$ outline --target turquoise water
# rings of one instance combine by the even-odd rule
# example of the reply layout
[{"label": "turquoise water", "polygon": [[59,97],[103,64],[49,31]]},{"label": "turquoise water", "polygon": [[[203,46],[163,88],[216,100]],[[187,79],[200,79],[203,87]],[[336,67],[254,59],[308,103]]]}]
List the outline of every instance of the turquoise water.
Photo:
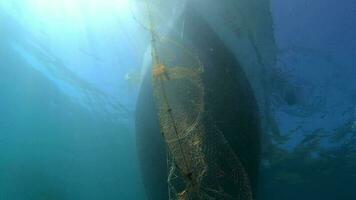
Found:
[{"label": "turquoise water", "polygon": [[[90,27],[84,28],[84,25],[90,26],[103,25],[99,23],[71,23],[68,15],[56,17],[64,8],[57,7],[57,14],[44,11],[50,7],[35,7],[28,1],[19,2],[2,1],[0,9],[0,22],[1,26],[0,53],[1,62],[0,67],[0,152],[0,200],[99,199],[144,199],[139,176],[133,126],[133,101],[135,92],[130,90],[123,78],[126,71],[121,65],[125,64],[133,69],[138,66],[134,58],[120,61],[120,51],[124,51],[124,47],[112,44],[112,54],[106,45],[112,41],[102,41],[100,34],[120,33],[120,27],[110,30],[89,32]],[[99,58],[102,54],[106,58]]]},{"label": "turquoise water", "polygon": [[[52,1],[36,0],[8,1],[2,0],[0,7],[0,200],[105,200],[118,199],[123,200],[146,199],[136,144],[135,129],[135,109],[142,71],[146,62],[149,34],[137,21],[146,22],[128,0],[89,1],[79,0],[56,0]],[[244,30],[234,26],[234,20],[221,22],[219,16],[224,14],[225,0],[217,7],[206,5],[202,10],[204,17],[241,62],[254,89],[259,102],[264,102],[260,109],[264,131],[262,139],[262,153],[258,199],[277,200],[290,199],[356,199],[354,188],[356,184],[356,70],[355,66],[356,44],[355,34],[356,4],[351,0],[346,0],[342,3],[330,1],[299,1],[265,0],[262,7],[271,12],[262,14],[246,9],[246,13],[253,12],[250,17],[257,50],[243,38]],[[260,65],[258,58],[265,62],[263,74],[257,74]],[[252,3],[241,2],[242,7],[254,8]],[[257,82],[261,80],[265,81],[262,90]],[[260,57],[250,54],[259,49]],[[268,18],[273,19],[273,23],[269,24]],[[274,66],[270,65],[275,55]]]}]

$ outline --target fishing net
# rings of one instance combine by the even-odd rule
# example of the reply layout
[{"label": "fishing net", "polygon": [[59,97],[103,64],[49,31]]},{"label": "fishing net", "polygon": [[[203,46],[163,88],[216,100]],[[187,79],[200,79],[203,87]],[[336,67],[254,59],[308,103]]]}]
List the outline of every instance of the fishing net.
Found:
[{"label": "fishing net", "polygon": [[[204,86],[202,78],[203,67],[198,58],[196,58],[188,51],[178,45],[174,45],[170,42],[161,42],[154,46],[153,58],[156,59],[152,70],[154,94],[159,120],[161,133],[168,147],[168,174],[169,200],[216,200],[228,199],[241,200],[248,200],[252,199],[252,195],[251,188],[248,176],[240,160],[212,119],[209,115],[209,111],[204,110]],[[174,52],[173,57],[170,53]]]}]

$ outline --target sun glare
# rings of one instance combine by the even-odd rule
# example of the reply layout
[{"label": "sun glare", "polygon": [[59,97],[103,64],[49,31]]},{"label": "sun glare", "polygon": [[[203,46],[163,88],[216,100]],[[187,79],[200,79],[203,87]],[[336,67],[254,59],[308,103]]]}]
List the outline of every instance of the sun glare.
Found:
[{"label": "sun glare", "polygon": [[131,0],[50,0],[52,1],[46,0],[29,0],[29,8],[37,14],[44,15],[49,18],[53,16],[63,15],[74,17],[79,14],[83,12],[92,14],[97,16],[110,15],[110,14],[123,15],[128,14],[130,5],[129,2]]}]

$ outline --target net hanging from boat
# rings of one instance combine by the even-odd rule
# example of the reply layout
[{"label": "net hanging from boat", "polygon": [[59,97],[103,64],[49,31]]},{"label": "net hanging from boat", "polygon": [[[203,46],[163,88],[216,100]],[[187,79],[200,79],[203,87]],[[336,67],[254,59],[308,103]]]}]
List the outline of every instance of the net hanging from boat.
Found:
[{"label": "net hanging from boat", "polygon": [[202,78],[204,66],[197,57],[184,47],[172,40],[163,37],[159,37],[155,31],[148,1],[147,6],[149,11],[150,25],[148,29],[151,33],[152,73],[152,80],[154,96],[158,115],[161,133],[167,146],[168,151],[167,154],[169,200],[252,200],[252,193],[249,179],[245,169],[240,160],[222,133],[217,127],[209,114],[205,109],[204,98],[204,86]]}]

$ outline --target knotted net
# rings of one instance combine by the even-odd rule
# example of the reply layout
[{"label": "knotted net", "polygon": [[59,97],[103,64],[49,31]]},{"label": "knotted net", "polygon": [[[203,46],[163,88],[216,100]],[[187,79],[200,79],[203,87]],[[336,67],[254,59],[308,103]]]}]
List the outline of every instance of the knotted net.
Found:
[{"label": "knotted net", "polygon": [[[154,96],[158,114],[161,131],[168,148],[168,174],[169,200],[252,200],[252,195],[251,188],[249,179],[245,169],[237,155],[232,149],[222,133],[217,127],[209,114],[204,108],[204,86],[202,78],[203,67],[199,60],[183,48],[173,45],[168,42],[162,42],[156,45],[153,54],[153,58],[159,58],[154,64],[152,72],[153,78],[153,82]],[[168,55],[174,52],[174,56]]]}]

